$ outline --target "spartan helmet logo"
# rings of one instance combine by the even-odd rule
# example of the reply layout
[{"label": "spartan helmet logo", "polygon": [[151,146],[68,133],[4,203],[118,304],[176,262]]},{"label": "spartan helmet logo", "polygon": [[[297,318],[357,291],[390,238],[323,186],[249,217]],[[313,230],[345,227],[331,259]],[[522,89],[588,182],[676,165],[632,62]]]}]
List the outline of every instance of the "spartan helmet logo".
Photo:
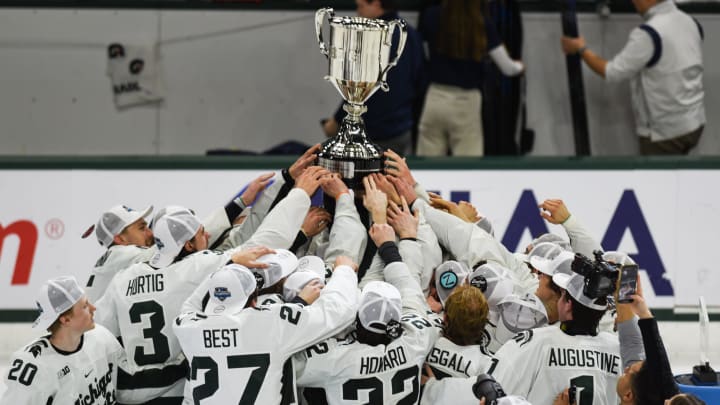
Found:
[{"label": "spartan helmet logo", "polygon": [[129,72],[134,75],[137,75],[141,73],[144,67],[144,61],[141,59],[135,59],[130,62],[129,67]]},{"label": "spartan helmet logo", "polygon": [[258,290],[262,289],[265,283],[265,279],[263,275],[263,274],[258,271],[254,271],[252,272],[255,278],[256,282],[256,287]]},{"label": "spartan helmet logo", "polygon": [[482,275],[478,275],[478,276],[473,277],[470,282],[471,285],[475,287],[480,289],[483,294],[487,289],[487,282],[486,278]]},{"label": "spartan helmet logo", "polygon": [[108,55],[109,59],[111,59],[120,58],[125,56],[125,52],[124,48],[121,44],[115,43],[108,45]]}]

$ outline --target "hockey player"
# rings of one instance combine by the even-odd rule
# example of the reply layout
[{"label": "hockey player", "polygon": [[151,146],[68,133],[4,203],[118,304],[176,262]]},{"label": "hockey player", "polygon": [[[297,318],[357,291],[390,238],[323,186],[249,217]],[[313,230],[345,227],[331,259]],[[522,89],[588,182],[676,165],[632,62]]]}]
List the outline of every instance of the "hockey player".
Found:
[{"label": "hockey player", "polygon": [[290,355],[335,334],[350,324],[357,309],[358,300],[356,264],[341,255],[336,261],[333,276],[312,305],[305,307],[294,304],[275,305],[255,308],[256,284],[254,275],[244,267],[231,265],[213,274],[210,279],[208,292],[210,296],[205,312],[191,312],[179,316],[173,327],[190,365],[189,379],[185,391],[185,403],[220,404],[275,404],[295,402],[294,375]]},{"label": "hockey player", "polygon": [[[378,251],[386,265],[384,272],[387,282],[372,281],[365,286],[361,295],[355,332],[343,338],[333,338],[309,348],[294,357],[297,368],[297,384],[301,387],[312,387],[325,389],[327,404],[340,404],[361,400],[366,403],[401,403],[416,404],[419,399],[420,389],[419,384],[420,372],[425,356],[437,339],[439,330],[425,316],[427,309],[417,273],[411,275],[406,265],[402,262],[396,245],[394,231],[388,224],[374,224],[370,231],[370,236],[378,247]],[[408,239],[401,242],[418,244]]]},{"label": "hockey player", "polygon": [[116,390],[118,366],[125,358],[122,348],[113,335],[104,328],[94,323],[93,316],[95,309],[73,277],[59,277],[48,280],[42,287],[36,302],[40,313],[33,326],[38,329],[46,329],[51,333],[36,339],[12,355],[9,370],[4,382],[8,388],[0,401],[2,405],[37,404],[91,404],[108,405],[116,403]]},{"label": "hockey player", "polygon": [[529,402],[536,404],[550,404],[567,386],[575,386],[580,403],[590,403],[598,405],[613,405],[619,402],[614,388],[622,371],[617,337],[606,332],[598,332],[598,324],[607,307],[606,294],[598,294],[599,299],[586,295],[585,278],[578,273],[568,274],[556,273],[552,280],[564,290],[557,305],[561,327],[551,326],[530,330],[520,333],[503,345],[496,354],[498,362],[493,375],[504,388],[507,393],[526,397]]}]

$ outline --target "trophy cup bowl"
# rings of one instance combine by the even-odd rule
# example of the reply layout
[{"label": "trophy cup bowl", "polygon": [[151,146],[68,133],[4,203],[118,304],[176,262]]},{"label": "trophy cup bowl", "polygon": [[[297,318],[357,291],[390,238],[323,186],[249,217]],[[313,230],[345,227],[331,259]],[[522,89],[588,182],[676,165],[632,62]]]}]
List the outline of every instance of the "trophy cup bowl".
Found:
[{"label": "trophy cup bowl", "polygon": [[[343,108],[347,113],[339,125],[338,134],[324,142],[318,155],[318,165],[331,171],[340,173],[346,184],[353,189],[362,188],[362,178],[371,173],[383,171],[383,152],[381,147],[371,142],[367,138],[363,121],[361,115],[368,109],[364,104],[378,89],[389,90],[386,80],[387,71],[397,64],[404,48],[407,37],[406,23],[402,20],[388,21],[358,17],[335,17],[333,8],[324,8],[317,11],[315,17],[317,40],[322,54],[326,56],[329,62],[328,73],[324,78],[332,83],[345,101]],[[393,34],[399,29],[399,41],[395,57],[390,61]],[[329,27],[329,45],[323,41],[322,28],[326,16]]]}]

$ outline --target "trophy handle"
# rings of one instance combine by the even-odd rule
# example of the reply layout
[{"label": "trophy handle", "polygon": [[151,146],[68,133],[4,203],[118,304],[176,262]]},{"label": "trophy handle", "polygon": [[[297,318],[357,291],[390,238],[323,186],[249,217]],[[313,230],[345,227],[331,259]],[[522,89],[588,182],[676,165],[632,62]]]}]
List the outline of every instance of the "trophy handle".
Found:
[{"label": "trophy handle", "polygon": [[316,11],[315,18],[316,35],[321,53],[328,57],[329,55],[328,47],[325,43],[323,39],[322,32],[322,27],[325,15],[329,15],[331,19],[334,15],[334,11],[333,8],[327,7],[328,8],[323,8]]},{"label": "trophy handle", "polygon": [[380,77],[382,78],[381,85],[382,90],[386,92],[389,91],[389,87],[385,78],[388,70],[396,65],[403,52],[407,38],[407,24],[404,20],[400,19],[398,20],[393,20],[388,23],[389,28],[386,40],[386,45],[390,47],[392,46],[392,39],[396,28],[400,28],[400,35],[398,47],[394,59],[383,69]]}]

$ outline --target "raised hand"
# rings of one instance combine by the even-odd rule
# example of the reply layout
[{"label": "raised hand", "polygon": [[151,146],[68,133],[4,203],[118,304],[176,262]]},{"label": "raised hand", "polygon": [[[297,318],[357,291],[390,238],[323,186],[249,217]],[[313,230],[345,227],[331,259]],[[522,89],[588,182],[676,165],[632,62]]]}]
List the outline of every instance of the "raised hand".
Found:
[{"label": "raised hand", "polygon": [[340,266],[345,265],[350,266],[356,273],[358,270],[358,264],[356,263],[350,258],[349,257],[340,255],[336,257],[333,270],[334,272],[334,269]]},{"label": "raised hand", "polygon": [[444,199],[438,195],[434,193],[429,193],[430,199],[430,205],[435,208],[445,211],[467,222],[472,222],[465,214],[465,212],[459,208],[458,204]]},{"label": "raised hand", "polygon": [[321,180],[324,176],[329,174],[330,172],[323,168],[318,166],[310,166],[302,172],[302,173],[296,180],[295,188],[303,189],[311,198],[321,184]]},{"label": "raised hand", "polygon": [[400,196],[405,198],[409,205],[412,205],[417,198],[417,195],[412,185],[401,179],[397,177],[393,176],[387,176],[387,178],[392,184],[395,188]]},{"label": "raised hand", "polygon": [[388,222],[394,229],[400,238],[417,238],[417,233],[419,221],[419,214],[417,209],[412,214],[404,197],[401,197],[402,209],[395,203],[391,202],[388,211]]},{"label": "raised hand", "polygon": [[565,222],[571,215],[568,210],[564,203],[561,199],[547,199],[542,203],[537,206],[542,209],[540,215],[549,222],[553,224],[561,224]]},{"label": "raised hand", "polygon": [[311,207],[301,227],[301,231],[309,238],[311,238],[323,231],[327,227],[331,220],[331,214],[324,209],[319,207]]},{"label": "raised hand", "polygon": [[319,152],[321,146],[320,144],[316,144],[311,147],[305,152],[292,164],[288,170],[288,172],[293,179],[297,180],[304,170],[312,165],[315,161],[317,157],[317,152]]},{"label": "raised hand", "polygon": [[325,194],[335,199],[337,199],[341,194],[345,193],[349,193],[349,189],[342,180],[340,174],[336,173],[331,173],[321,178],[321,186]]},{"label": "raised hand", "polygon": [[324,286],[319,280],[313,280],[309,281],[297,295],[302,299],[308,304],[312,304],[320,295],[321,291]]},{"label": "raised hand", "polygon": [[393,229],[390,225],[386,224],[380,224],[374,223],[369,230],[369,234],[371,238],[377,247],[379,247],[384,243],[390,241],[395,241],[395,233]]},{"label": "raised hand", "polygon": [[258,258],[267,254],[275,253],[275,251],[266,247],[259,246],[257,247],[251,247],[247,249],[233,253],[231,259],[234,263],[242,265],[248,268],[267,268],[269,264],[256,261]]},{"label": "raised hand", "polygon": [[370,176],[374,181],[378,189],[384,192],[387,196],[389,201],[395,202],[396,204],[400,204],[400,196],[395,188],[391,182],[387,179],[386,175],[379,173],[372,173]]},{"label": "raised hand", "polygon": [[272,173],[267,173],[260,176],[251,181],[244,192],[242,193],[241,198],[246,207],[251,204],[255,201],[258,194],[265,189],[265,187],[269,184],[270,180],[274,177],[275,173],[271,172]]},{"label": "raised hand", "polygon": [[387,174],[401,179],[407,183],[412,187],[414,187],[416,183],[408,166],[405,159],[392,150],[389,149],[383,153],[386,158],[385,169],[385,173]]},{"label": "raised hand", "polygon": [[372,177],[368,176],[363,178],[363,184],[365,189],[365,193],[363,196],[363,204],[371,214],[374,223],[383,224],[387,223],[387,198],[386,194],[378,189]]},{"label": "raised hand", "polygon": [[474,205],[466,201],[460,201],[458,204],[458,208],[463,212],[465,216],[470,222],[475,223],[479,221],[483,218],[478,212]]}]

